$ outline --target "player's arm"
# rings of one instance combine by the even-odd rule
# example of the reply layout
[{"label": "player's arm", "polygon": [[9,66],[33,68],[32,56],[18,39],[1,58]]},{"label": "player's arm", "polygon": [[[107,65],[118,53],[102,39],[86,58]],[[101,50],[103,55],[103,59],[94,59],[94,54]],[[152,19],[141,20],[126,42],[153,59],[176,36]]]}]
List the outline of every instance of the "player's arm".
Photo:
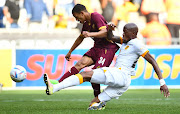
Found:
[{"label": "player's arm", "polygon": [[91,16],[91,21],[93,21],[95,26],[99,29],[97,30],[99,31],[93,32],[84,31],[83,34],[85,37],[92,37],[99,38],[103,38],[107,37],[107,25],[103,18],[100,14],[96,14]]},{"label": "player's arm", "polygon": [[107,39],[110,40],[114,41],[114,42],[122,44],[123,42],[123,41],[122,37],[118,36],[114,36],[112,30],[110,28],[107,33]]},{"label": "player's arm", "polygon": [[160,83],[160,88],[161,94],[163,92],[165,97],[167,97],[171,94],[170,93],[166,84],[165,83],[164,79],[163,79],[161,71],[157,63],[153,57],[152,57],[148,51],[144,53],[144,57],[153,67],[159,79]]},{"label": "player's arm", "polygon": [[86,37],[90,37],[103,38],[107,36],[107,31],[106,26],[103,26],[102,30],[101,28],[100,31],[96,32],[91,32],[85,31],[84,30],[82,34]]},{"label": "player's arm", "polygon": [[81,44],[85,37],[81,34],[80,35],[76,40],[69,51],[66,55],[65,57],[67,61],[68,59],[68,62],[71,58],[70,59],[71,54],[73,51],[75,49]]}]

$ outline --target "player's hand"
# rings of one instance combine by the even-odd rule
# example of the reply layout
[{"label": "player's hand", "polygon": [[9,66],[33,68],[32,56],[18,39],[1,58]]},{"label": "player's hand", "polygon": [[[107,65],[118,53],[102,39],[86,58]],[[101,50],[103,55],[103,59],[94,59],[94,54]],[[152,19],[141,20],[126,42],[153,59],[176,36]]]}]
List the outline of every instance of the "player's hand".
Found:
[{"label": "player's hand", "polygon": [[70,61],[71,57],[70,59],[71,53],[67,53],[65,57],[67,61]]},{"label": "player's hand", "polygon": [[115,25],[112,23],[108,23],[107,26],[108,24],[108,29],[111,30],[115,30],[116,25]]},{"label": "player's hand", "polygon": [[84,37],[90,37],[90,32],[86,31],[83,31],[82,33]]},{"label": "player's hand", "polygon": [[164,86],[160,86],[161,95],[163,93],[165,97],[169,97],[170,95],[170,93],[166,84],[162,85]]}]

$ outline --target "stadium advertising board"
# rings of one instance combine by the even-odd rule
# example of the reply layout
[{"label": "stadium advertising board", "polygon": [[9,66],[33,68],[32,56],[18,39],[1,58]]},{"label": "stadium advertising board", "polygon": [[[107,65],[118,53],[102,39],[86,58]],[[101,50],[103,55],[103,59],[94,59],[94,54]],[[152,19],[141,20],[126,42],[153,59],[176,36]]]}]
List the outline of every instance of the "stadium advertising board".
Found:
[{"label": "stadium advertising board", "polygon": [[[75,50],[72,54],[71,59],[72,57],[71,61],[67,61],[65,60],[65,56],[68,51],[69,50],[16,50],[16,63],[17,65],[21,65],[25,67],[27,71],[27,79],[20,83],[17,83],[16,87],[25,86],[44,86],[43,77],[43,73],[48,73],[49,77],[52,79],[58,79],[76,63],[82,56],[87,50],[83,49],[78,49],[80,50]],[[163,76],[165,80],[168,85],[180,85],[180,73],[179,75],[180,69],[180,49],[178,48],[163,48],[155,49],[151,48],[149,50],[158,63],[161,69]],[[132,76],[132,79],[131,86],[140,86],[159,85],[159,82],[155,73],[152,66],[143,58],[141,57],[138,62],[136,66],[136,76]],[[111,65],[112,67],[115,63],[115,60],[119,52],[117,52],[116,56],[113,61]],[[86,83],[79,85],[82,86],[90,86],[90,83]],[[82,70],[87,70],[85,71],[92,69],[89,67]]]},{"label": "stadium advertising board", "polygon": [[1,71],[0,78],[0,83],[4,84],[3,85],[3,87],[11,87],[13,86],[12,81],[10,77],[10,72],[12,65],[12,50],[10,49],[0,49],[0,73]]}]

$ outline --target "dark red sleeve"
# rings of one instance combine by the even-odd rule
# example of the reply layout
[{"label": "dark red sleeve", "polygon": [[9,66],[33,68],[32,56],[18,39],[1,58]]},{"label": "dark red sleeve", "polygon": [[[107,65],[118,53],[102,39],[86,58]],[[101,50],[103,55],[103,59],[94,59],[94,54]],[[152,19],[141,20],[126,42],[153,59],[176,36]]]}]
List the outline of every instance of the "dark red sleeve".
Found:
[{"label": "dark red sleeve", "polygon": [[95,13],[92,15],[92,19],[93,21],[96,25],[99,30],[103,27],[103,28],[106,27],[107,29],[107,23],[102,15],[98,14],[99,13]]}]

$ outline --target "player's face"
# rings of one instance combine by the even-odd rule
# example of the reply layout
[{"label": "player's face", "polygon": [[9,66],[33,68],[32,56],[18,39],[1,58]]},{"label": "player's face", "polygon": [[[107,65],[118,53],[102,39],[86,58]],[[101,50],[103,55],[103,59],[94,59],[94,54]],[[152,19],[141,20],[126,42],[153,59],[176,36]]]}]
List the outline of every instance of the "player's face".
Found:
[{"label": "player's face", "polygon": [[77,21],[78,21],[82,24],[86,23],[85,22],[85,17],[83,12],[79,13],[73,13],[73,15]]},{"label": "player's face", "polygon": [[136,38],[137,36],[138,28],[135,24],[131,23],[127,24],[126,24],[123,29],[123,37],[125,38],[123,38],[125,42],[127,42],[131,40],[132,39]]},{"label": "player's face", "polygon": [[128,42],[131,38],[130,37],[131,32],[129,31],[127,30],[129,29],[124,28],[123,31],[123,39],[126,41],[124,42]]}]

